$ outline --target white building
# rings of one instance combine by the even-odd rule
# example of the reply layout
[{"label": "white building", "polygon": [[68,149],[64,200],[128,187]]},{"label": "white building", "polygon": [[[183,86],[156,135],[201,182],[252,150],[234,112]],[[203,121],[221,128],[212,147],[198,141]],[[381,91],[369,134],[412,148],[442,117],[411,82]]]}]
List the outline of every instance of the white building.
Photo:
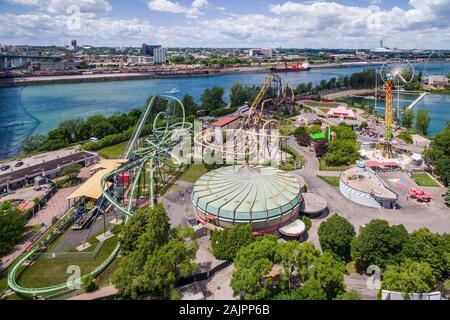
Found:
[{"label": "white building", "polygon": [[249,52],[249,56],[251,57],[255,57],[260,56],[267,57],[269,58],[273,56],[273,49],[269,48],[262,48],[258,49],[251,49]]},{"label": "white building", "polygon": [[448,87],[448,81],[449,83],[447,76],[443,75],[430,75],[424,79],[425,85],[429,87],[430,88],[439,88],[441,89],[446,87],[447,85]]},{"label": "white building", "polygon": [[156,48],[153,50],[154,62],[156,64],[165,64],[167,60],[167,53],[165,48]]},{"label": "white building", "polygon": [[127,59],[127,64],[130,65],[138,65],[149,64],[153,64],[154,60],[154,58],[149,56],[128,56]]}]

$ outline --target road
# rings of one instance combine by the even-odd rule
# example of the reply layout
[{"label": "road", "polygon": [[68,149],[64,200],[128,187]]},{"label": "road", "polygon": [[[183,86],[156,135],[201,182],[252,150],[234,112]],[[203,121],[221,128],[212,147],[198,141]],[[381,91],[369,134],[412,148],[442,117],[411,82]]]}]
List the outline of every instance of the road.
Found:
[{"label": "road", "polygon": [[[319,164],[314,153],[305,148],[298,145],[295,140],[291,137],[288,142],[289,146],[293,148],[304,157],[306,163],[303,169],[293,172],[303,177],[308,185],[308,192],[314,193],[324,196],[328,203],[329,212],[333,213],[337,213],[347,219],[355,226],[356,230],[361,226],[375,219],[383,219],[394,225],[403,224],[409,232],[425,227],[434,232],[443,233],[450,233],[450,211],[445,205],[440,197],[441,194],[445,192],[445,188],[424,188],[434,196],[435,200],[430,206],[423,205],[415,202],[412,202],[404,206],[400,210],[380,209],[370,208],[354,203],[342,196],[338,188],[333,187],[321,179],[316,174],[327,175],[331,173],[323,172],[319,172]],[[317,231],[318,225],[329,217],[325,215],[313,220],[313,226],[309,233],[309,240],[318,245]],[[401,188],[394,185],[390,185],[400,196],[400,203],[404,203],[406,199],[406,195]],[[403,174],[396,178],[408,181],[408,185],[412,183],[407,175]],[[340,173],[334,173],[335,176]]]}]

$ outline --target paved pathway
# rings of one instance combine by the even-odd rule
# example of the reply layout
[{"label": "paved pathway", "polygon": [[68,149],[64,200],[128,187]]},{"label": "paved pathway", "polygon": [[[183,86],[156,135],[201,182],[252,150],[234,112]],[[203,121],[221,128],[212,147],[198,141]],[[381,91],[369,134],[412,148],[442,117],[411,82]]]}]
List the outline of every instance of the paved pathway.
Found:
[{"label": "paved pathway", "polygon": [[[446,208],[442,200],[438,201],[429,207],[425,206],[417,205],[405,207],[398,211],[385,209],[378,209],[365,207],[354,203],[342,196],[338,188],[330,186],[329,184],[317,177],[319,164],[313,152],[309,152],[306,148],[301,147],[291,138],[288,143],[292,147],[304,157],[306,161],[305,167],[301,170],[295,171],[294,173],[302,176],[308,184],[308,191],[314,193],[321,195],[325,195],[329,205],[328,208],[331,213],[337,213],[352,222],[355,226],[357,231],[361,225],[366,224],[372,220],[377,219],[387,220],[392,224],[403,224],[409,232],[425,227],[432,231],[441,233],[450,232],[450,210]],[[317,233],[318,225],[328,217],[324,216],[314,220],[312,229],[310,231],[310,240],[318,244]],[[445,191],[443,188],[433,188],[432,192],[435,198],[440,198],[439,194]]]},{"label": "paved pathway", "polygon": [[94,292],[88,293],[84,293],[74,297],[67,299],[70,300],[89,300],[100,299],[106,297],[108,297],[112,295],[117,294],[117,290],[113,285],[105,287],[99,289]]}]

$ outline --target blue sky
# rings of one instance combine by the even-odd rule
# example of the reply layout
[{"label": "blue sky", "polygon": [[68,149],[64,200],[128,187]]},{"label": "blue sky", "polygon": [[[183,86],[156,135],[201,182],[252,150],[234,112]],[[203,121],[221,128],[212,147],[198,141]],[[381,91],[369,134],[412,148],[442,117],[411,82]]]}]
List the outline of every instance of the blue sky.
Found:
[{"label": "blue sky", "polygon": [[62,45],[76,38],[79,43],[97,46],[140,46],[143,42],[160,44],[164,46],[217,47],[266,47],[331,48],[374,48],[381,38],[387,46],[408,49],[415,48],[450,49],[450,0],[314,0],[310,1],[290,0],[286,1],[264,0],[74,0],[0,0],[0,43],[11,44]]}]

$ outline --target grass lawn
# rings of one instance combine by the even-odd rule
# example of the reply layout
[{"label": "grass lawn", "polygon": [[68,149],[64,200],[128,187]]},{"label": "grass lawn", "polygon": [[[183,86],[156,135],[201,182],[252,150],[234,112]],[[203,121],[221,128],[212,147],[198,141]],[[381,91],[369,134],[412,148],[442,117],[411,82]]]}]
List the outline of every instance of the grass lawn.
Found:
[{"label": "grass lawn", "polygon": [[334,187],[339,187],[340,183],[340,178],[335,176],[318,176],[319,178],[323,180],[329,184]]},{"label": "grass lawn", "polygon": [[98,149],[98,154],[102,157],[108,159],[120,159],[125,151],[126,146],[128,145],[128,141],[127,141],[115,145],[106,147],[99,150]]},{"label": "grass lawn", "polygon": [[319,159],[320,166],[319,170],[322,171],[344,171],[350,168],[350,166],[328,166],[326,163],[325,159],[321,158],[322,159]]},{"label": "grass lawn", "polygon": [[52,259],[48,259],[44,257],[39,258],[29,267],[24,269],[17,280],[19,284],[25,287],[45,287],[59,284],[65,282],[71,274],[67,273],[68,266],[75,265],[80,267],[82,275],[92,271],[97,267],[109,256],[116,245],[119,237],[116,235],[106,241],[94,259],[82,259],[78,258],[76,253],[70,258]]},{"label": "grass lawn", "polygon": [[411,175],[413,179],[419,186],[436,187],[440,187],[440,185],[427,173],[412,173],[412,175]]},{"label": "grass lawn", "polygon": [[203,175],[207,173],[207,169],[201,164],[194,164],[190,165],[186,172],[183,173],[179,178],[179,180],[187,182],[194,183]]}]

